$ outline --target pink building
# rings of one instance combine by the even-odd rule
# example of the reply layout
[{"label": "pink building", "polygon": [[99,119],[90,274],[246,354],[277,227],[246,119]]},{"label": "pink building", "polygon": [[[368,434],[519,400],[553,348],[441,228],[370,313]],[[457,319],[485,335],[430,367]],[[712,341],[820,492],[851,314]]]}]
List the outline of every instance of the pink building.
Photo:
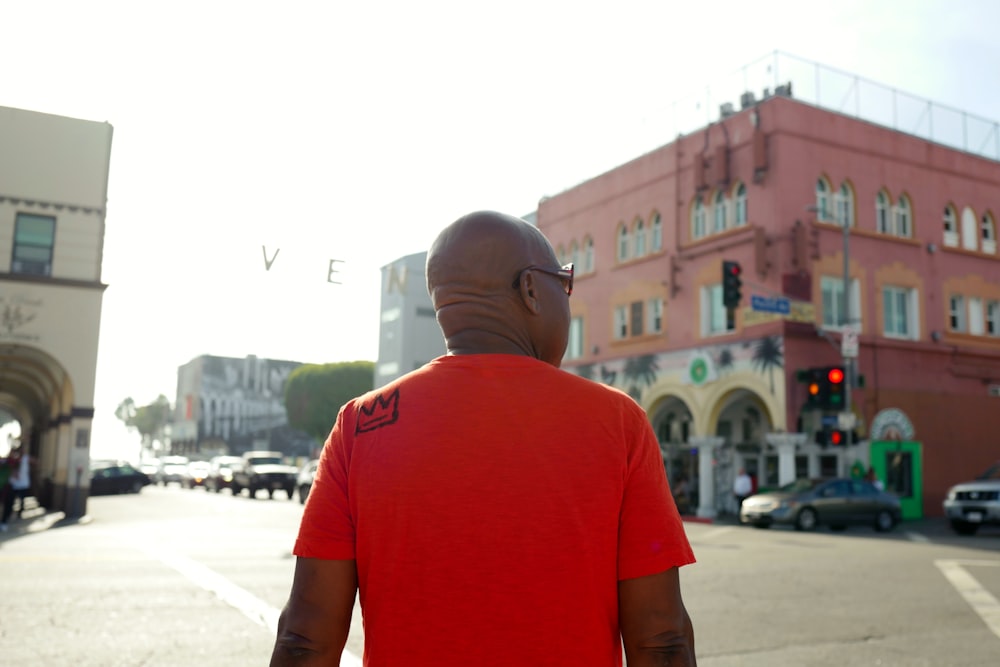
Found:
[{"label": "pink building", "polygon": [[[941,516],[941,502],[950,484],[972,478],[1000,457],[1000,260],[996,217],[1000,212],[1000,162],[793,99],[786,89],[677,140],[557,195],[541,200],[536,221],[564,261],[574,261],[578,280],[571,300],[574,318],[564,368],[629,391],[647,411],[661,442],[671,482],[684,475],[698,488],[697,513],[706,516],[735,509],[731,491],[735,471],[744,466],[765,489],[805,476],[847,475],[872,466],[889,488],[904,496],[904,517]],[[797,380],[800,369],[840,365],[845,321],[858,331],[857,369],[864,383],[851,394],[857,442],[849,446],[818,443],[816,433],[838,414],[804,408],[807,386]],[[731,324],[721,303],[721,267],[726,259],[742,264],[743,298]],[[849,231],[849,312],[843,313],[845,223]],[[755,297],[780,310],[787,302],[788,314],[763,312],[750,306]]]}]

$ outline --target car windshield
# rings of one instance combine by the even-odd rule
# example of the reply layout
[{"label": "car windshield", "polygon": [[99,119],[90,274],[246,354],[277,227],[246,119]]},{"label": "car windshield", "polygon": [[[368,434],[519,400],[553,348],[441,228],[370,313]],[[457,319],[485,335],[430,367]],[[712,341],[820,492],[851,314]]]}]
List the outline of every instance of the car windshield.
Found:
[{"label": "car windshield", "polygon": [[252,464],[257,465],[272,464],[276,464],[280,465],[282,461],[281,457],[256,457],[251,460]]},{"label": "car windshield", "polygon": [[979,478],[981,480],[1000,480],[1000,461],[986,470]]},{"label": "car windshield", "polygon": [[811,490],[819,484],[821,480],[809,479],[798,479],[779,488],[780,491],[788,493],[798,493]]}]

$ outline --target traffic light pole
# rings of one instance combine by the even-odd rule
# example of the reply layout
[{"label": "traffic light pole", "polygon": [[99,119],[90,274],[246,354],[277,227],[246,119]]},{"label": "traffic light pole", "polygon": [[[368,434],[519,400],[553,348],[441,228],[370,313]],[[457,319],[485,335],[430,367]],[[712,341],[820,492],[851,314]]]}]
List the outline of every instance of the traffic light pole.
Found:
[{"label": "traffic light pole", "polygon": [[[842,221],[843,229],[843,291],[842,298],[844,327],[845,331],[841,336],[846,336],[846,329],[853,326],[850,320],[850,287],[849,264],[849,221],[846,215]],[[843,409],[846,414],[852,414],[852,391],[854,384],[854,359],[847,354],[842,341],[842,357],[845,373],[845,392]],[[853,428],[845,428],[845,451],[849,453],[852,442]]]}]

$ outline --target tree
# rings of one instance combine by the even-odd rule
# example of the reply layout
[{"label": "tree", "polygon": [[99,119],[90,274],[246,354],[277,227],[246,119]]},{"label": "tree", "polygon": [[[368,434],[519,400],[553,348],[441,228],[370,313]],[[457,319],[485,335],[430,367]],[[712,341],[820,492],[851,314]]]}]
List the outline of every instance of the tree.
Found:
[{"label": "tree", "polygon": [[781,343],[781,339],[777,336],[768,336],[758,340],[754,349],[751,362],[754,367],[759,369],[762,373],[767,371],[769,376],[771,393],[774,394],[774,368],[783,368],[783,351]]},{"label": "tree", "polygon": [[285,382],[285,406],[290,426],[322,441],[327,437],[342,406],[350,400],[374,388],[374,362],[364,361],[321,364],[306,364],[294,369]]},{"label": "tree", "polygon": [[170,421],[171,406],[166,396],[160,394],[152,404],[137,407],[133,399],[129,397],[123,400],[116,409],[115,413],[116,417],[125,423],[127,427],[134,429],[142,436],[143,442],[147,443],[162,436],[164,428]]}]

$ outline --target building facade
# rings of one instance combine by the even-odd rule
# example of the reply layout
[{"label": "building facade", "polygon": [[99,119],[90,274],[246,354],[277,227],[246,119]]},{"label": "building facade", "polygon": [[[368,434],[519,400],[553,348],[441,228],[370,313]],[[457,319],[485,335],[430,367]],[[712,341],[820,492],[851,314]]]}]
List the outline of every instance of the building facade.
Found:
[{"label": "building facade", "polygon": [[252,355],[242,358],[236,358],[202,355],[178,368],[177,394],[166,452],[153,452],[154,455],[169,453],[207,458],[211,456],[227,454],[237,455],[253,449],[277,450],[291,457],[310,457],[317,445],[312,438],[290,427],[284,401],[285,382],[292,371],[301,366],[300,362],[257,358]]},{"label": "building facade", "polygon": [[421,252],[400,258],[381,268],[380,326],[378,358],[375,369],[374,386],[379,387],[419,367],[445,353],[445,345],[426,286],[425,272],[426,252]]},{"label": "building facade", "polygon": [[[706,516],[735,511],[731,484],[738,468],[746,468],[764,489],[801,477],[843,475],[871,467],[904,501],[904,516],[940,515],[942,498],[950,484],[973,476],[999,457],[992,434],[1000,430],[1000,259],[997,253],[997,217],[1000,212],[1000,162],[796,100],[788,87],[781,93],[745,103],[739,112],[728,105],[719,121],[539,203],[537,223],[556,248],[560,261],[576,263],[570,342],[563,368],[626,390],[645,408],[660,440],[670,480],[686,477],[697,490],[697,512]],[[816,435],[839,414],[806,409],[806,390],[798,371],[842,364],[843,330],[857,331],[859,387],[850,392],[856,444],[834,445]],[[722,262],[735,261],[742,267],[742,301],[730,318],[722,302]],[[846,283],[850,305],[843,309]]]},{"label": "building facade", "polygon": [[0,412],[20,424],[21,443],[36,461],[32,471],[33,492],[45,507],[78,517],[85,513],[89,478],[89,459],[100,320],[105,285],[101,277],[112,132],[112,125],[10,108],[0,107]]}]

